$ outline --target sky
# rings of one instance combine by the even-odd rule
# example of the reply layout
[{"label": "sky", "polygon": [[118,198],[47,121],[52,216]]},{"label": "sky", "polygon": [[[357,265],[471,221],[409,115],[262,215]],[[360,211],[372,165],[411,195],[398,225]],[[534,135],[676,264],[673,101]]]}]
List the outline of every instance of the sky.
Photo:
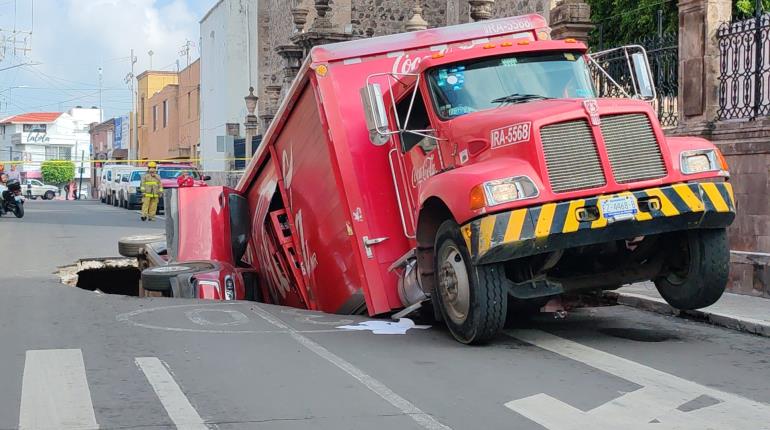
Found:
[{"label": "sky", "polygon": [[[26,112],[64,111],[75,106],[99,106],[99,68],[102,67],[101,104],[105,111],[104,120],[131,111],[131,93],[125,81],[126,75],[131,72],[130,52],[133,48],[137,61],[134,68],[136,75],[150,68],[150,57],[147,51],[153,50],[152,70],[177,70],[177,59],[181,68],[186,67],[187,59],[179,53],[187,39],[192,41],[191,60],[198,59],[199,21],[217,0],[0,0],[0,27],[7,36],[14,27],[19,31],[31,31],[31,51],[15,55],[7,49],[5,57],[0,63],[0,117]],[[30,65],[1,70],[20,63],[34,63]]]}]

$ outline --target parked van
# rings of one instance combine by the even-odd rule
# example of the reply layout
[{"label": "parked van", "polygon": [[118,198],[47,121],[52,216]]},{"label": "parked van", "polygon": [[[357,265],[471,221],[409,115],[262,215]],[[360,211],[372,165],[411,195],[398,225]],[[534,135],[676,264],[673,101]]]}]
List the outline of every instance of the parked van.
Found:
[{"label": "parked van", "polygon": [[117,189],[116,174],[120,172],[131,171],[137,167],[123,164],[112,164],[110,165],[103,165],[101,173],[99,187],[99,198],[102,203],[116,205],[116,197],[115,199]]},{"label": "parked van", "polygon": [[128,209],[132,209],[138,206],[141,206],[142,200],[142,195],[139,189],[141,178],[147,171],[147,167],[133,167],[133,170],[125,172],[119,173],[120,177],[120,181],[118,187],[118,206]]}]

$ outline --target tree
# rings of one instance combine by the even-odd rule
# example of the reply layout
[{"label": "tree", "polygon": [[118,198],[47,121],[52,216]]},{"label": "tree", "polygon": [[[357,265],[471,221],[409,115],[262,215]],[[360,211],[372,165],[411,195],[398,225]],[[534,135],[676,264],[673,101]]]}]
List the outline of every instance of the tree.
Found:
[{"label": "tree", "polygon": [[658,28],[658,10],[662,11],[663,25],[662,32],[670,32],[677,31],[678,25],[678,10],[677,1],[671,0],[586,0],[591,8],[591,18],[596,27],[591,33],[589,42],[594,51],[598,50],[602,44],[604,48],[617,46],[634,42],[648,36],[657,34]]},{"label": "tree", "polygon": [[[738,19],[745,19],[750,17],[754,15],[756,6],[756,0],[733,0],[733,16]],[[770,0],[761,0],[761,11],[765,12],[770,11]]]},{"label": "tree", "polygon": [[71,161],[44,161],[41,166],[41,172],[44,182],[52,184],[63,184],[75,178],[75,164]]}]

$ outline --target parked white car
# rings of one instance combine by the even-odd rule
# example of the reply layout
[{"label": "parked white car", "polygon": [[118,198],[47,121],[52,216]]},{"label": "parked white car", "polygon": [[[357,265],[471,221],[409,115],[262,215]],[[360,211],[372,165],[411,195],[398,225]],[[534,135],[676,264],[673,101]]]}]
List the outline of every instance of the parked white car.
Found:
[{"label": "parked white car", "polygon": [[119,181],[117,175],[122,172],[130,171],[136,168],[135,166],[119,165],[113,164],[111,165],[105,165],[102,167],[99,186],[99,198],[101,202],[118,206],[117,195]]},{"label": "parked white car", "polygon": [[36,179],[28,179],[23,181],[22,182],[22,193],[28,198],[34,200],[39,197],[45,200],[53,200],[59,191],[58,187],[51,185],[47,185]]},{"label": "parked white car", "polygon": [[132,171],[119,173],[120,177],[120,180],[118,188],[118,198],[119,206],[129,209],[133,209],[134,207],[141,206],[142,200],[141,195],[137,193],[141,180],[141,176],[147,172],[147,167],[134,167]]}]

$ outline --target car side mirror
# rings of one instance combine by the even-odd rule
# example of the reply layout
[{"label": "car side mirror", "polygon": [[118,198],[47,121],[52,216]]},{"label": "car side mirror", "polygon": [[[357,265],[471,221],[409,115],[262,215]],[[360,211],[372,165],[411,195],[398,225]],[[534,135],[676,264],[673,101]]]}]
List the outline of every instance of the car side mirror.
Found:
[{"label": "car side mirror", "polygon": [[390,131],[387,116],[382,90],[380,84],[368,84],[359,90],[365,113],[366,122],[369,133],[370,141],[376,146],[381,146],[386,144],[393,133]]},{"label": "car side mirror", "polygon": [[211,180],[211,176],[207,175],[205,175],[201,178],[205,181],[207,181]]}]

